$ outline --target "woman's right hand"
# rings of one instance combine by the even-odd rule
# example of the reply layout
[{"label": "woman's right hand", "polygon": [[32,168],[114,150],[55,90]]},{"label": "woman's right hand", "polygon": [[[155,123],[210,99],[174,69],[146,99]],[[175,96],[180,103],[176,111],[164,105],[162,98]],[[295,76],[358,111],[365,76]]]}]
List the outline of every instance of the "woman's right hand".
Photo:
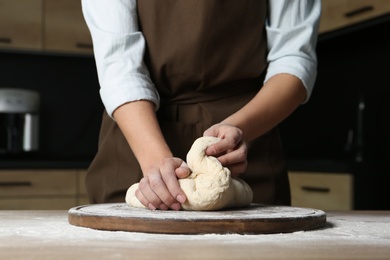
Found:
[{"label": "woman's right hand", "polygon": [[173,157],[172,153],[163,136],[155,112],[155,106],[151,101],[142,100],[124,104],[115,110],[114,117],[138,161],[142,170],[144,177],[140,180],[138,189],[135,194],[142,204],[151,209],[170,209],[179,210],[182,203],[186,202],[186,197],[179,185],[178,178],[186,178],[191,172],[183,160]]},{"label": "woman's right hand", "polygon": [[181,204],[186,201],[186,197],[179,185],[178,179],[187,177],[190,173],[190,171],[186,163],[181,158],[170,157],[172,158],[164,158],[157,164],[144,171],[144,177],[140,180],[138,188],[135,194],[139,201],[145,206],[152,210],[158,209],[165,210],[169,209],[176,210],[180,210]]}]

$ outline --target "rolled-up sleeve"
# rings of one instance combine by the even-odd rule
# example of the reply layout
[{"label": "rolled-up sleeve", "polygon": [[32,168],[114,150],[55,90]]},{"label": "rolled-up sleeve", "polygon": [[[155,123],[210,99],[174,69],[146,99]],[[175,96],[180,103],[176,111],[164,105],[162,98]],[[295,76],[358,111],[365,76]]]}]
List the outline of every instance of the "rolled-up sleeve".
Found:
[{"label": "rolled-up sleeve", "polygon": [[82,0],[82,5],[84,17],[91,33],[94,49],[94,54],[97,68],[100,87],[100,95],[103,103],[110,117],[115,109],[126,103],[138,100],[148,100],[154,103],[157,111],[159,104],[159,96],[155,87],[150,78],[149,73],[144,63],[145,41],[143,36],[138,27],[136,0]]},{"label": "rolled-up sleeve", "polygon": [[287,73],[296,76],[302,81],[307,93],[307,97],[305,103],[310,98],[317,74],[317,67],[316,46],[319,22],[321,11],[321,0],[274,0],[270,1],[269,12],[269,18],[266,25],[268,49],[268,55],[267,59],[269,64],[265,80],[266,81],[273,76],[280,73]]}]

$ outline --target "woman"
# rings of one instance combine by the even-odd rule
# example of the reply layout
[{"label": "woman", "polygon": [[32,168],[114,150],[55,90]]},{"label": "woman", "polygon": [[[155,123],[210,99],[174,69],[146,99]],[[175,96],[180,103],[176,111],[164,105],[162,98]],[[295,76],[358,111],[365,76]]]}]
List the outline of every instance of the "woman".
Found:
[{"label": "woman", "polygon": [[233,176],[239,176],[250,184],[254,192],[254,202],[270,204],[290,204],[290,199],[288,178],[278,134],[277,125],[287,117],[301,104],[308,101],[316,76],[316,62],[315,48],[320,12],[320,0],[271,1],[249,0],[163,0],[82,0],[84,15],[93,39],[95,56],[101,88],[100,93],[107,112],[103,116],[98,152],[89,169],[86,181],[87,190],[92,203],[124,201],[126,189],[133,183],[141,182],[135,196],[149,209],[178,210],[186,198],[176,179],[186,177],[190,172],[183,159],[195,139],[203,135],[221,137],[222,141],[206,149],[206,154],[217,157],[220,162],[231,170]]}]

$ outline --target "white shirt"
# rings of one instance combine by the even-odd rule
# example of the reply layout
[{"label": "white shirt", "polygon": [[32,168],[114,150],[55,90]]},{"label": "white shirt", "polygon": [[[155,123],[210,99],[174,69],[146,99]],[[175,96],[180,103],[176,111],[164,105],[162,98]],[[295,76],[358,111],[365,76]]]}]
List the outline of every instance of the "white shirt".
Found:
[{"label": "white shirt", "polygon": [[[100,86],[100,93],[104,106],[111,117],[115,109],[126,103],[138,100],[148,100],[154,103],[157,111],[159,104],[159,94],[150,78],[148,70],[144,64],[145,40],[138,27],[137,8],[137,0],[82,0],[83,13],[93,39],[94,51]],[[274,75],[281,73],[292,74],[301,80],[307,91],[307,98],[305,102],[309,99],[314,85],[317,71],[317,59],[315,50],[317,38],[317,33],[321,9],[321,0],[269,0],[269,16],[266,24],[268,51],[268,68],[266,74],[265,82]]]}]

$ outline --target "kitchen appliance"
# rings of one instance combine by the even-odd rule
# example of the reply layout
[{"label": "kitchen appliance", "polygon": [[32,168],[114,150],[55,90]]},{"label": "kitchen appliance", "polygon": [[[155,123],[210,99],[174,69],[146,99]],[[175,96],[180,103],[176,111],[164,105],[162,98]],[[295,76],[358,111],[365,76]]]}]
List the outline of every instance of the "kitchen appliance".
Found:
[{"label": "kitchen appliance", "polygon": [[31,90],[22,89],[0,88],[0,155],[14,155],[37,151],[39,147],[39,112],[40,96],[38,92]]}]

